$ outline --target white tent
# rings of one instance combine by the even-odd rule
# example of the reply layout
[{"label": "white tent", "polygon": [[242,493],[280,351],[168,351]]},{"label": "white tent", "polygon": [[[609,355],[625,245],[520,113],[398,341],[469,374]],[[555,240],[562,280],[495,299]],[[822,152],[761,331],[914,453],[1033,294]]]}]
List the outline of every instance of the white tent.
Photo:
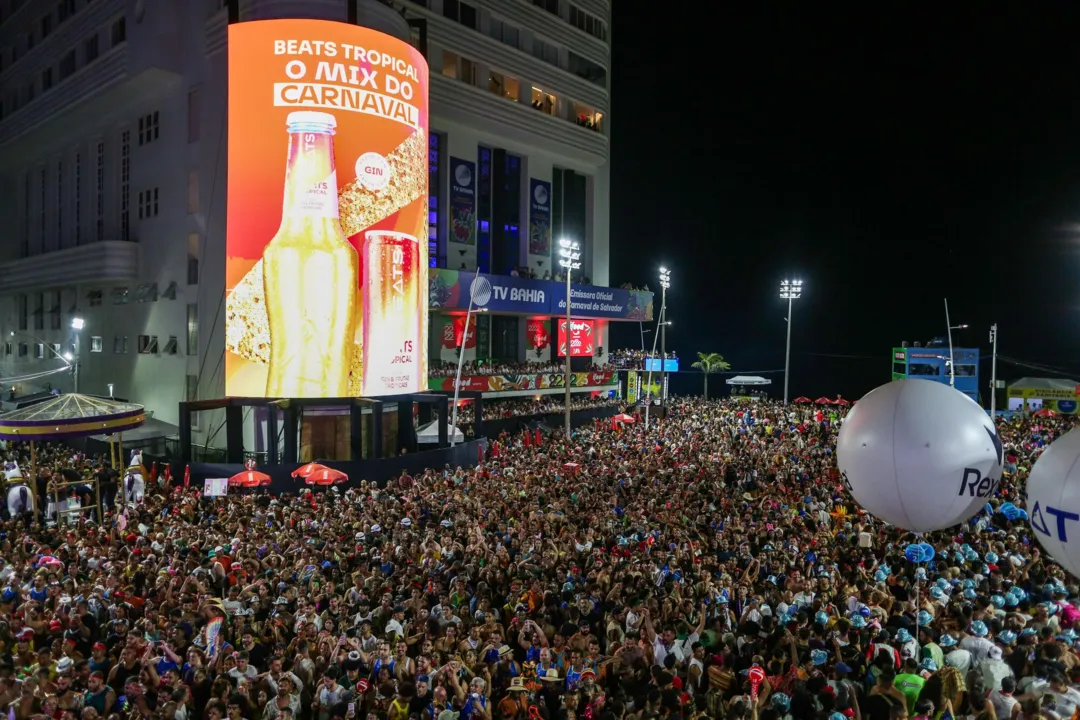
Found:
[{"label": "white tent", "polygon": [[[437,444],[439,439],[438,426],[438,419],[420,427],[417,431],[417,440],[418,444]],[[448,424],[448,441],[452,441],[456,443],[461,443],[465,441],[464,433],[459,429]]]},{"label": "white tent", "polygon": [[726,385],[739,386],[753,386],[770,385],[772,380],[757,376],[743,376],[739,375],[726,380]]}]

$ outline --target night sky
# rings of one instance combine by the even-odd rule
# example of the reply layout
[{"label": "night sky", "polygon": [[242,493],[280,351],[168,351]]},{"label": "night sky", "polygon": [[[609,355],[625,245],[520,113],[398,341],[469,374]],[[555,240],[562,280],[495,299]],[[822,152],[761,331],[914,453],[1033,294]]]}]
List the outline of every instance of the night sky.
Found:
[{"label": "night sky", "polygon": [[[999,323],[999,354],[1080,376],[1080,281],[1080,41],[1080,7],[1039,14],[1026,5],[1010,14],[974,8],[968,17],[898,15],[894,18],[754,13],[753,9],[712,2],[707,17],[689,12],[630,12],[630,4],[613,12],[612,285],[629,280],[659,290],[655,272],[662,263],[673,272],[668,340],[687,366],[697,351],[721,352],[737,371],[776,370],[784,367],[786,302],[777,297],[780,279],[799,276],[806,288],[794,311],[791,394],[859,396],[890,379],[890,350],[895,344],[945,335],[944,297],[948,297],[953,323],[972,326],[954,333],[954,344],[989,349],[988,327]],[[640,346],[639,326],[613,324],[613,347]],[[1054,374],[999,362],[1001,379]],[[700,376],[677,378],[675,392],[700,391]],[[770,373],[777,396],[782,393],[783,373]],[[988,389],[989,360],[981,364],[983,394]]]}]

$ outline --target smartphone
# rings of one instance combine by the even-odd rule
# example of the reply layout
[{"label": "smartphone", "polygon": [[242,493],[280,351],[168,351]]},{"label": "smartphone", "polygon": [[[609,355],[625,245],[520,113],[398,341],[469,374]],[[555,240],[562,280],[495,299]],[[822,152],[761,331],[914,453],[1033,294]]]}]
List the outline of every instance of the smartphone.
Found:
[{"label": "smartphone", "polygon": [[352,715],[355,711],[355,702],[350,702],[348,705],[348,713]]}]

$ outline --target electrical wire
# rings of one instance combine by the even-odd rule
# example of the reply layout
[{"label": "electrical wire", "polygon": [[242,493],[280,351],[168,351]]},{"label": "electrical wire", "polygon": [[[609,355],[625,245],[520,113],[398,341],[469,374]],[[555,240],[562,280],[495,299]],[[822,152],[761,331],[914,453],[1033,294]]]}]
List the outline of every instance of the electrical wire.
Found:
[{"label": "electrical wire", "polygon": [[12,384],[31,381],[56,374],[71,371],[71,365],[58,368],[20,376],[0,377],[0,382]]}]

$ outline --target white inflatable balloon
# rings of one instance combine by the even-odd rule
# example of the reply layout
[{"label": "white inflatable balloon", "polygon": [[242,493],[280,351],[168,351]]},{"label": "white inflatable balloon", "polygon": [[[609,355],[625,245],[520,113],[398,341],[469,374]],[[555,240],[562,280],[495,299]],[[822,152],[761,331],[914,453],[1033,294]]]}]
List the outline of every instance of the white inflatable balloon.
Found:
[{"label": "white inflatable balloon", "polygon": [[993,494],[1003,468],[1003,448],[988,414],[970,398],[947,385],[930,380],[908,379],[884,384],[858,401],[840,429],[837,445],[837,463],[856,502],[869,513],[896,526],[916,533],[947,528],[971,518]]},{"label": "white inflatable balloon", "polygon": [[1071,431],[1051,444],[1036,461],[1027,482],[1027,509],[1030,524],[1039,543],[1054,559],[1075,576],[1080,574],[1080,461],[1080,428]]}]

